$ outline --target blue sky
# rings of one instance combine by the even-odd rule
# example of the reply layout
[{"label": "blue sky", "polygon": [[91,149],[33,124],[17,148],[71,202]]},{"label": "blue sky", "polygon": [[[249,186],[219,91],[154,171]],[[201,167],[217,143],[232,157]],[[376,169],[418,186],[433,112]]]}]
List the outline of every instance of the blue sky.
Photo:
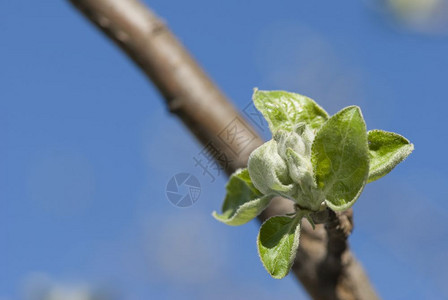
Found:
[{"label": "blue sky", "polygon": [[[292,276],[280,281],[269,278],[258,259],[255,242],[258,228],[256,221],[236,229],[218,223],[209,215],[221,205],[226,179],[222,176],[212,183],[194,164],[193,158],[202,148],[176,118],[170,115],[158,93],[133,63],[65,1],[34,1],[0,1],[0,209],[0,300],[31,299],[29,295],[42,281],[46,284],[109,290],[120,299],[228,299],[308,298]],[[249,103],[253,87],[289,90],[310,96],[333,114],[346,105],[360,105],[369,129],[378,128],[401,133],[414,143],[416,149],[409,159],[386,177],[368,186],[355,206],[355,230],[350,239],[353,250],[365,267],[380,295],[386,299],[448,299],[448,289],[445,283],[448,278],[447,176],[448,163],[443,158],[447,149],[446,128],[448,61],[448,38],[442,34],[426,34],[400,26],[362,1],[236,1],[185,1],[155,0],[147,2],[167,23],[194,56],[240,110]],[[193,173],[203,185],[200,199],[191,208],[175,208],[165,197],[165,187],[170,177],[181,172]]]}]

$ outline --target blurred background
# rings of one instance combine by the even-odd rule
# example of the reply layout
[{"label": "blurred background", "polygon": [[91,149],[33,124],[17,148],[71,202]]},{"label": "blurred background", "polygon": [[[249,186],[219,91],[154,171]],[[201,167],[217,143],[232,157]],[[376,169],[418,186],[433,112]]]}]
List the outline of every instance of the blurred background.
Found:
[{"label": "blurred background", "polygon": [[[213,182],[193,161],[203,148],[174,116],[170,115],[157,91],[125,55],[65,1],[2,0],[0,7],[0,299],[51,300],[129,299],[309,299],[291,275],[283,280],[271,279],[259,261],[255,243],[259,224],[255,222],[236,228],[223,225],[211,218],[211,211],[221,208],[226,177],[217,173]],[[242,111],[251,102],[252,88],[289,90],[312,97],[332,114],[347,105],[360,105],[369,129],[378,128],[399,133],[409,138],[416,148],[413,154],[386,177],[368,186],[354,207],[355,229],[350,239],[352,249],[363,264],[379,294],[385,299],[448,299],[448,259],[448,175],[446,122],[448,75],[448,2],[443,0],[283,1],[147,0],[148,4],[160,15],[216,82]],[[194,205],[181,209],[170,203],[166,195],[167,182],[182,171],[195,176],[201,184],[201,193]],[[258,127],[264,138],[270,138],[266,128]]]}]

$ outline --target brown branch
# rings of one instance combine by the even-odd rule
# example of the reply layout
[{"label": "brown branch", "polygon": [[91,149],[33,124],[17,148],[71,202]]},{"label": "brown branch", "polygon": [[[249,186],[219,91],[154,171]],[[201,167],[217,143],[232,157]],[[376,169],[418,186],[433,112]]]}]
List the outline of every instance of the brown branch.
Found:
[{"label": "brown branch", "polygon": [[[352,208],[342,213],[336,213],[329,209],[315,215],[313,219],[316,224],[325,224],[320,229],[323,237],[322,241],[326,241],[326,251],[321,254],[320,262],[316,271],[317,281],[316,279],[317,287],[312,291],[318,291],[319,295],[314,296],[327,299],[358,299],[362,296],[366,299],[375,299],[376,295],[370,285],[366,285],[368,282],[365,273],[359,271],[363,268],[359,264],[355,259],[349,249],[347,240],[353,229],[353,213]],[[355,274],[360,277],[352,277]]]},{"label": "brown branch", "polygon": [[[164,97],[171,112],[178,116],[203,145],[211,143],[225,155],[229,164],[224,166],[228,175],[238,168],[246,166],[248,157],[251,151],[262,144],[262,140],[203,71],[169,30],[150,10],[137,0],[69,0],[86,16],[126,52],[155,85]],[[325,226],[317,225],[315,230],[311,229],[308,223],[304,224],[299,250],[293,269],[294,273],[314,299],[378,299],[363,269],[350,252],[347,242],[348,235],[351,230],[351,215],[336,215],[330,212]],[[293,211],[292,202],[277,197],[259,218],[261,222],[272,216]],[[238,127],[238,139],[247,143],[233,143],[224,136],[229,125]]]}]

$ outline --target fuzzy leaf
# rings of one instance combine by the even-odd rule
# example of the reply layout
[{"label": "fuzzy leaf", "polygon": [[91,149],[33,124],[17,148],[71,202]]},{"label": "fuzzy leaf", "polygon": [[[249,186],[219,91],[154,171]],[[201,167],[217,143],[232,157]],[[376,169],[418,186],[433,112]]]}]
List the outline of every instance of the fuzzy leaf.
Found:
[{"label": "fuzzy leaf", "polygon": [[315,185],[314,179],[312,173],[312,168],[310,160],[305,158],[297,153],[292,149],[288,147],[286,150],[286,158],[290,177],[294,182],[302,185],[306,185],[308,187],[314,187]]},{"label": "fuzzy leaf", "polygon": [[291,193],[294,187],[288,173],[288,168],[285,162],[278,152],[278,143],[274,140],[270,140],[256,149],[250,154],[248,162],[248,170],[253,183],[258,190],[264,194],[278,193],[279,194],[287,194]]},{"label": "fuzzy leaf", "polygon": [[255,88],[253,96],[253,101],[256,107],[263,115],[267,121],[271,132],[274,133],[279,129],[290,131],[293,131],[298,124],[303,122],[313,129],[319,128],[328,118],[327,112],[311,99],[307,97],[294,93],[291,93],[283,91],[260,91]]},{"label": "fuzzy leaf", "polygon": [[220,215],[213,211],[213,215],[217,220],[229,225],[236,226],[244,224],[248,222],[260,214],[268,205],[273,196],[274,195],[267,195],[263,196],[253,185],[249,176],[247,169],[240,169],[231,176],[226,187],[227,193],[222,209],[223,213]]},{"label": "fuzzy leaf", "polygon": [[395,133],[379,130],[372,130],[368,132],[369,153],[370,159],[370,168],[368,180],[369,183],[378,179],[389,173],[393,168],[401,162],[413,151],[414,147],[407,139],[400,135]]},{"label": "fuzzy leaf", "polygon": [[271,276],[278,279],[285,277],[289,272],[292,265],[299,245],[300,227],[301,216],[293,218],[285,216],[276,216],[270,218],[261,226],[257,241],[258,250],[262,263]]},{"label": "fuzzy leaf", "polygon": [[367,180],[369,169],[369,162],[366,126],[360,109],[356,106],[350,106],[342,110],[330,118],[317,133],[312,146],[312,160],[316,182],[319,188],[324,191],[326,198],[326,203],[332,210],[344,210],[352,206],[359,196],[363,189]]}]

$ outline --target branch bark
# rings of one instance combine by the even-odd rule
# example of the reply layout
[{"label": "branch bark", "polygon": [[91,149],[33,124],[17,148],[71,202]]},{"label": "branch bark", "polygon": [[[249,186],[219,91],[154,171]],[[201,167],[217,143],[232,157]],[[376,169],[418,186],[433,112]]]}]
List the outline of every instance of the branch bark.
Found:
[{"label": "branch bark", "polygon": [[[204,146],[212,144],[226,156],[223,167],[228,175],[237,169],[246,166],[249,154],[263,142],[251,127],[209,78],[165,25],[152,11],[137,0],[69,0],[94,24],[121,48],[140,68],[155,85],[163,96],[171,112],[179,117],[189,129]],[[319,223],[314,231],[308,223],[304,222],[300,245],[292,271],[302,283],[313,299],[378,299],[363,269],[348,248],[347,238],[352,229],[351,209],[348,213],[338,214],[329,211],[322,221],[325,225]],[[258,217],[261,222],[272,216],[293,211],[292,201],[276,198],[268,208]],[[230,129],[238,131],[238,144],[228,139]]]}]

